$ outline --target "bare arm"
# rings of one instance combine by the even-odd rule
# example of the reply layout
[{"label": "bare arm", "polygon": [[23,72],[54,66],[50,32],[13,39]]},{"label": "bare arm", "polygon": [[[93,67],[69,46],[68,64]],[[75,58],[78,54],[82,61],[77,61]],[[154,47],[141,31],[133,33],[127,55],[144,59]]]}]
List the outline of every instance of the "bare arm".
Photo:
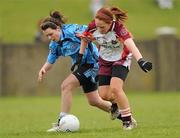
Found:
[{"label": "bare arm", "polygon": [[46,73],[46,72],[52,68],[53,64],[49,64],[51,63],[46,62],[42,67],[39,72],[38,76],[38,80],[40,83],[43,79],[43,77]]},{"label": "bare arm", "polygon": [[136,59],[139,65],[144,72],[147,72],[151,70],[152,68],[152,63],[148,61],[144,60],[140,52],[136,46],[134,42],[130,37],[129,39],[125,40],[124,44],[125,44],[132,53],[133,55]]},{"label": "bare arm", "polygon": [[137,61],[142,58],[142,56],[140,52],[136,46],[132,38],[130,38],[126,40],[125,41],[124,43],[132,53],[135,58]]},{"label": "bare arm", "polygon": [[79,53],[82,54],[84,54],[87,44],[87,41],[86,40],[82,38],[81,40],[81,44]]},{"label": "bare arm", "polygon": [[78,33],[75,35],[81,39],[81,42],[79,54],[84,54],[85,48],[86,50],[87,43],[88,43],[86,39],[88,38],[83,34]]}]

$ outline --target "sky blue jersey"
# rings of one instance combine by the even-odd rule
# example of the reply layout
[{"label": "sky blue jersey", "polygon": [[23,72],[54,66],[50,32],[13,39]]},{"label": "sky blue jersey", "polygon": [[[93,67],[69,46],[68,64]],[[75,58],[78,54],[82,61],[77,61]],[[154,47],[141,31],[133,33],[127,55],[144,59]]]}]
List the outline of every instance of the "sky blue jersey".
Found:
[{"label": "sky blue jersey", "polygon": [[[80,49],[80,45],[81,41],[80,38],[76,37],[76,33],[81,33],[85,31],[87,27],[88,26],[83,25],[71,24],[63,24],[61,30],[62,28],[62,32],[60,36],[60,42],[51,41],[49,45],[49,54],[47,58],[47,62],[51,64],[55,63],[55,62],[58,58],[58,57],[62,56],[67,57],[65,56],[70,56],[72,60],[72,64],[76,63],[76,59]],[[93,43],[89,43],[87,47],[83,56],[82,63],[80,64],[86,64],[84,63],[92,64],[97,63],[98,55],[98,50],[94,44]]]}]

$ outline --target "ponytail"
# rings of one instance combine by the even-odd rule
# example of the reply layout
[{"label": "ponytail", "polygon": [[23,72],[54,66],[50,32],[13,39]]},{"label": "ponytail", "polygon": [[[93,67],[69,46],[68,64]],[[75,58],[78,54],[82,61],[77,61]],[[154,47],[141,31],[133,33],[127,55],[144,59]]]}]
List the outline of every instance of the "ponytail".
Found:
[{"label": "ponytail", "polygon": [[58,25],[58,26],[62,26],[61,25],[66,23],[66,19],[62,14],[61,15],[59,11],[53,11],[55,12],[50,12],[51,21]]},{"label": "ponytail", "polygon": [[116,7],[111,7],[110,10],[114,16],[113,18],[116,18],[114,19],[121,22],[125,22],[127,20],[128,16],[127,17],[127,12],[120,9]]},{"label": "ponytail", "polygon": [[42,30],[46,30],[48,28],[55,29],[59,26],[60,27],[64,24],[66,23],[67,19],[61,14],[59,13],[61,12],[55,11],[49,13],[49,17],[46,17],[43,21],[40,26]]}]

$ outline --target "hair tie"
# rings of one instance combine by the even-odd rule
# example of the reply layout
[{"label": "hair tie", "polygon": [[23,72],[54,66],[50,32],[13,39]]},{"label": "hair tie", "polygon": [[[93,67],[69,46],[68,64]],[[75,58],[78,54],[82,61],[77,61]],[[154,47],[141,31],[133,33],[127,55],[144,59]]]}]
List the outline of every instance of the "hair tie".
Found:
[{"label": "hair tie", "polygon": [[116,17],[113,13],[113,21],[116,21]]}]

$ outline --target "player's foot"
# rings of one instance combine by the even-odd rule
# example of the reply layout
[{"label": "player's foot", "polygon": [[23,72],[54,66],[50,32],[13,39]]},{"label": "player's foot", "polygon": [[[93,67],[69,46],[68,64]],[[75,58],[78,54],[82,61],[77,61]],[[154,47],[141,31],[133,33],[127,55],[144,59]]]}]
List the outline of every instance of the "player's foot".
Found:
[{"label": "player's foot", "polygon": [[126,130],[131,130],[137,127],[137,123],[135,119],[134,119],[132,116],[131,121],[124,121],[123,124],[123,129]]},{"label": "player's foot", "polygon": [[116,103],[112,103],[111,108],[111,112],[110,110],[111,116],[110,115],[111,120],[112,120],[116,119],[120,114],[118,107]]},{"label": "player's foot", "polygon": [[60,120],[59,118],[58,121],[56,123],[52,123],[52,128],[48,129],[47,132],[57,132],[61,131],[60,128],[59,124]]}]

